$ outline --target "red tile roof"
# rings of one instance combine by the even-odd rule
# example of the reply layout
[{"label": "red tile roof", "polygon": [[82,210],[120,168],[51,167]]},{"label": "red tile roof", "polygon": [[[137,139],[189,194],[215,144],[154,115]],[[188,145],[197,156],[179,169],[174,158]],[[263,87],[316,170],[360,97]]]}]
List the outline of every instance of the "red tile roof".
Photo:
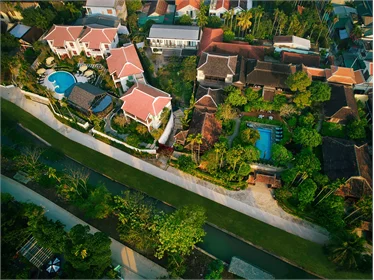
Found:
[{"label": "red tile roof", "polygon": [[324,78],[326,76],[325,71],[325,69],[316,68],[310,67],[308,67],[304,65],[302,65],[302,70],[307,73],[310,78],[315,77],[319,77]]},{"label": "red tile roof", "polygon": [[151,86],[145,84],[139,83],[130,88],[124,96],[120,98],[124,103],[122,106],[122,108],[125,112],[135,116],[140,119],[144,121],[150,116],[148,115],[157,116],[172,99],[169,94],[166,93]]},{"label": "red tile roof", "polygon": [[204,28],[203,30],[202,37],[200,43],[200,47],[198,53],[199,56],[203,50],[204,51],[212,42],[222,42],[223,40],[223,30],[220,28],[216,29],[208,28]]},{"label": "red tile roof", "polygon": [[319,67],[320,63],[320,56],[318,55],[301,54],[297,53],[281,51],[281,62],[285,63],[298,64],[304,64],[305,66],[312,67]]},{"label": "red tile roof", "polygon": [[228,10],[230,9],[230,0],[218,0],[216,4],[216,8],[215,8],[216,10],[222,8],[220,7],[224,7],[227,11]]},{"label": "red tile roof", "polygon": [[53,25],[53,26],[50,31],[44,38],[44,39],[49,41],[53,41],[53,46],[56,47],[64,47],[65,41],[76,41],[79,37],[84,27],[82,26],[61,26]]},{"label": "red tile roof", "polygon": [[326,80],[330,82],[332,82],[344,84],[360,84],[364,82],[365,81],[363,76],[361,70],[354,71],[352,68],[341,67],[335,66],[331,66],[331,69],[325,69]]},{"label": "red tile roof", "polygon": [[189,5],[197,9],[201,8],[200,7],[201,0],[176,0],[175,2],[176,6],[176,10],[178,11]]},{"label": "red tile roof", "polygon": [[117,33],[117,28],[93,28],[87,27],[81,37],[80,42],[87,43],[88,43],[88,47],[92,49],[99,49],[101,43],[105,43],[110,44],[114,39]]},{"label": "red tile roof", "polygon": [[111,75],[115,73],[118,78],[125,77],[137,74],[143,73],[144,71],[143,69],[137,53],[134,44],[129,45],[124,47],[113,49],[111,51],[111,55],[107,59],[108,68]]},{"label": "red tile roof", "polygon": [[247,44],[228,43],[220,42],[211,42],[207,48],[205,50],[201,48],[200,51],[203,52],[203,51],[208,52],[213,52],[232,55],[240,55],[246,58],[254,59],[259,60],[264,60],[265,54],[265,49],[269,48],[268,47],[260,46],[255,46]]}]

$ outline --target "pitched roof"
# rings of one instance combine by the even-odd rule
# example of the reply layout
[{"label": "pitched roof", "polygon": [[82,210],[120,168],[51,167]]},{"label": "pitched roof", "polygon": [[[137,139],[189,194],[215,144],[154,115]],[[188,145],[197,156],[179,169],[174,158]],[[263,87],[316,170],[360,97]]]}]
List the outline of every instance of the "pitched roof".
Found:
[{"label": "pitched roof", "polygon": [[183,146],[185,143],[187,138],[188,132],[188,130],[179,130],[181,131],[177,131],[177,132],[174,136],[175,141],[181,143]]},{"label": "pitched roof", "polygon": [[202,51],[203,51],[208,48],[209,45],[213,42],[222,42],[223,38],[223,30],[220,28],[212,29],[214,28],[208,28],[206,26],[203,30],[199,48],[198,55],[200,55]]},{"label": "pitched roof", "polygon": [[197,26],[172,25],[154,24],[153,24],[150,30],[148,39],[149,38],[153,38],[172,39],[177,39],[196,40],[200,40],[200,28]]},{"label": "pitched roof", "polygon": [[324,102],[324,108],[325,116],[329,118],[333,118],[340,119],[346,121],[350,117],[357,117],[358,115],[357,104],[354,97],[353,89],[350,87],[334,84],[328,84],[331,88],[331,97],[329,101]]},{"label": "pitched roof", "polygon": [[80,42],[87,43],[88,43],[88,47],[92,49],[98,49],[100,48],[100,44],[105,43],[110,44],[114,39],[117,33],[117,28],[95,28],[87,27],[84,32],[85,33],[81,35]]},{"label": "pitched roof", "polygon": [[298,53],[288,52],[282,51],[281,54],[281,62],[288,64],[290,63],[293,64],[300,65],[302,64],[306,66],[313,67],[319,67],[320,63],[320,59],[319,55],[300,54]]},{"label": "pitched roof", "polygon": [[28,43],[32,44],[38,40],[43,34],[44,33],[42,29],[36,28],[38,27],[33,26],[23,35],[21,39]]},{"label": "pitched roof", "polygon": [[332,65],[330,69],[325,69],[326,80],[330,82],[332,82],[344,84],[360,84],[365,82],[364,78],[362,74],[361,70],[354,71],[352,68],[340,67]]},{"label": "pitched roof", "polygon": [[94,14],[92,15],[88,15],[82,18],[77,19],[74,25],[84,25],[97,28],[110,27],[116,28],[120,25],[120,21],[117,17],[109,15],[98,14]]},{"label": "pitched roof", "polygon": [[84,28],[83,26],[63,26],[53,25],[53,26],[49,32],[43,39],[53,41],[53,46],[56,47],[64,47],[65,40],[66,41],[74,41],[78,39]]},{"label": "pitched roof", "polygon": [[249,0],[234,0],[230,1],[230,9],[234,8],[239,7],[244,10],[248,9],[247,8],[247,1]]},{"label": "pitched roof", "polygon": [[120,99],[124,102],[122,108],[125,112],[131,114],[146,122],[148,115],[157,116],[171,100],[171,98],[169,94],[153,87],[142,83],[138,83],[129,89]]},{"label": "pitched roof", "polygon": [[176,7],[176,11],[178,11],[183,8],[190,5],[191,6],[197,9],[201,8],[200,7],[200,4],[202,0],[175,0]]},{"label": "pitched roof", "polygon": [[164,0],[159,0],[155,1],[152,1],[147,15],[149,16],[155,13],[155,14],[160,15],[165,15],[167,11],[168,5],[168,3]]},{"label": "pitched roof", "polygon": [[237,66],[238,58],[237,54],[234,56],[208,53],[204,52],[200,57],[199,64],[197,70],[203,71],[205,75],[216,77],[225,78],[229,75],[235,75]]},{"label": "pitched roof", "polygon": [[323,137],[323,142],[322,146],[324,173],[332,180],[339,178],[344,178],[348,180],[347,184],[338,191],[337,194],[343,194],[346,196],[351,196],[356,197],[362,195],[367,191],[367,187],[371,188],[372,180],[372,176],[371,172],[372,168],[372,159],[369,153],[367,144],[363,145],[359,147],[355,145],[353,141],[328,137]]},{"label": "pitched roof", "polygon": [[143,73],[144,71],[135,48],[134,44],[130,44],[121,48],[111,49],[111,54],[107,59],[108,68],[111,75],[115,73],[118,78],[125,77],[137,74]]},{"label": "pitched roof", "polygon": [[200,85],[199,86],[196,93],[196,99],[195,106],[199,106],[214,110],[223,102],[223,91],[222,89],[218,89],[206,88]]},{"label": "pitched roof", "polygon": [[247,76],[246,81],[248,84],[252,84],[272,87],[289,88],[285,83],[288,76],[296,72],[296,66],[292,66],[283,64],[252,60],[247,60]]},{"label": "pitched roof", "polygon": [[310,67],[308,67],[304,65],[302,65],[302,71],[306,73],[307,73],[308,77],[311,78],[315,77],[320,78],[325,78],[325,69],[316,68]]},{"label": "pitched roof", "polygon": [[104,90],[94,86],[88,83],[83,83],[79,82],[74,84],[67,89],[66,94],[68,97],[68,101],[88,111],[89,110],[95,105],[96,97],[105,95],[108,94]]},{"label": "pitched roof", "polygon": [[224,54],[235,55],[239,55],[249,59],[264,60],[265,54],[265,49],[269,48],[268,47],[260,46],[255,46],[247,44],[234,43],[216,42],[211,42],[204,50],[201,46],[200,50],[202,51],[209,52],[215,52]]},{"label": "pitched roof", "polygon": [[[203,143],[201,146],[201,151],[205,151],[211,147],[217,142],[222,131],[222,125],[215,117],[214,113],[204,112],[195,107],[190,125],[189,134],[196,135],[200,133],[203,139]],[[186,148],[190,145],[188,144]]]}]

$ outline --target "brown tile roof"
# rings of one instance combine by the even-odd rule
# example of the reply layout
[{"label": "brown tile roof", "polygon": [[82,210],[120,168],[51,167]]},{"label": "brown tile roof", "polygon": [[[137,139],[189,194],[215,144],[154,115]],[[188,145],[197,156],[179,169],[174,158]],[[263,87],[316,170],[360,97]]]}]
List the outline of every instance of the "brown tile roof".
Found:
[{"label": "brown tile roof", "polygon": [[164,0],[159,0],[155,1],[152,1],[148,12],[148,16],[149,16],[155,13],[155,14],[160,15],[165,15],[167,11],[168,3]]},{"label": "brown tile roof", "polygon": [[205,108],[209,110],[214,111],[218,108],[216,107],[223,102],[223,90],[219,89],[206,88],[200,85],[199,86],[196,93],[196,101],[195,106],[199,106]]},{"label": "brown tile roof", "polygon": [[216,4],[216,10],[221,8],[223,7],[227,10],[231,9],[230,8],[230,0],[218,0]]},{"label": "brown tile roof", "polygon": [[292,36],[274,36],[273,41],[275,43],[292,43],[293,41],[293,40]]},{"label": "brown tile roof", "polygon": [[367,144],[357,147],[353,141],[328,137],[323,137],[323,146],[322,144],[323,159],[324,173],[332,180],[339,178],[344,178],[347,180],[346,184],[339,189],[336,194],[346,197],[350,197],[359,198],[363,195],[372,193],[372,176],[371,172],[372,168],[372,159],[369,153]]},{"label": "brown tile roof", "polygon": [[275,89],[273,88],[264,87],[263,89],[262,96],[265,101],[271,101],[271,103],[274,99],[275,95]]},{"label": "brown tile roof", "polygon": [[271,185],[272,188],[277,188],[281,187],[281,181],[275,177],[277,176],[275,175],[271,175],[255,173],[256,174],[253,174],[249,175],[247,182],[248,183],[253,185],[257,183],[263,183],[269,185]]},{"label": "brown tile roof", "polygon": [[223,38],[223,30],[220,28],[212,29],[214,28],[206,28],[206,26],[203,30],[199,48],[198,55],[200,55],[202,51],[203,51],[208,48],[209,45],[213,42],[222,42]]},{"label": "brown tile roof", "polygon": [[81,108],[87,111],[91,110],[94,106],[96,104],[97,100],[102,98],[103,97],[108,94],[103,90],[88,83],[83,83],[79,82],[74,84],[70,87],[67,89],[66,93],[68,96],[68,101]]},{"label": "brown tile roof", "polygon": [[306,66],[313,67],[319,67],[320,63],[320,57],[317,55],[302,54],[290,52],[286,52],[284,51],[282,52],[281,53],[281,62],[288,64],[290,63],[293,64],[300,65],[302,64]]},{"label": "brown tile roof", "polygon": [[174,135],[174,138],[176,142],[177,143],[183,145],[185,145],[188,133],[188,130],[182,130],[178,132]]},{"label": "brown tile roof", "polygon": [[351,87],[335,84],[328,84],[331,88],[331,97],[329,101],[324,102],[324,107],[325,117],[330,118],[339,119],[343,122],[345,122],[351,117],[357,117],[358,113],[357,104],[355,100],[353,90]]},{"label": "brown tile roof", "polygon": [[202,0],[176,0],[175,2],[176,6],[176,10],[178,11],[183,8],[189,5],[197,9],[201,8],[200,7],[200,4]]},{"label": "brown tile roof", "polygon": [[332,64],[331,69],[325,69],[326,80],[330,82],[353,85],[354,84],[360,84],[364,82],[365,81],[363,76],[361,70],[354,71],[352,68],[340,67],[338,67],[333,65]]},{"label": "brown tile roof", "polygon": [[316,68],[310,67],[308,67],[304,65],[302,65],[302,71],[306,72],[307,73],[309,78],[317,77],[320,78],[325,78],[326,76],[325,69]]},{"label": "brown tile roof", "polygon": [[204,52],[200,57],[199,64],[197,70],[203,71],[205,75],[216,77],[225,78],[229,75],[235,75],[236,73],[237,64],[238,60],[238,56],[233,56],[222,54],[218,54],[208,53]]},{"label": "brown tile roof", "polygon": [[[204,112],[195,107],[191,122],[189,132],[188,134],[192,134],[195,135],[200,133],[203,139],[203,143],[201,146],[201,152],[208,150],[210,148],[217,142],[222,131],[222,124],[215,117],[214,113]],[[189,149],[190,144],[187,144],[186,148]]]},{"label": "brown tile roof", "polygon": [[239,55],[249,59],[264,60],[265,55],[265,51],[266,49],[270,49],[270,47],[260,46],[255,46],[247,44],[235,43],[216,42],[212,42],[209,46],[206,47],[206,49],[201,48],[201,51],[221,53],[223,54],[234,55]]},{"label": "brown tile roof", "polygon": [[285,83],[288,76],[296,72],[296,66],[292,66],[283,64],[267,62],[252,60],[247,60],[247,75],[246,80],[247,84],[251,84],[278,88],[289,88]]}]

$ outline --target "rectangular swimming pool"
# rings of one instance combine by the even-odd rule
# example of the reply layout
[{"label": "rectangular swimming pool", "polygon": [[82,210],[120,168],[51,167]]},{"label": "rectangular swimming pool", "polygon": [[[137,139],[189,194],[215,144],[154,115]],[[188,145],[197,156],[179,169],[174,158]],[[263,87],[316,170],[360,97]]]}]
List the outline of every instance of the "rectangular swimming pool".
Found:
[{"label": "rectangular swimming pool", "polygon": [[271,129],[259,128],[257,128],[260,134],[260,139],[256,142],[255,146],[260,150],[260,157],[263,159],[270,159],[271,155],[271,149],[272,141],[271,137],[272,131]]}]

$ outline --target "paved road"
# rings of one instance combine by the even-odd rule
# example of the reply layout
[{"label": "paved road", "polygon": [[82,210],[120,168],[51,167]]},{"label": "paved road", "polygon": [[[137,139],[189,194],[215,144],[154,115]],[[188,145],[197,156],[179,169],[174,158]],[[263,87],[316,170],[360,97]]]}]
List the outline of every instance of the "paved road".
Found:
[{"label": "paved road", "polygon": [[202,180],[198,178],[170,167],[165,171],[149,163],[137,158],[103,142],[96,139],[89,134],[85,134],[61,123],[57,120],[47,106],[27,99],[18,88],[6,88],[0,85],[1,91],[1,97],[5,98],[31,114],[67,138],[133,167],[166,181],[233,209],[244,214],[303,238],[318,243],[323,244],[328,241],[328,234],[326,230],[289,214],[279,215],[283,213],[279,206],[279,213],[271,213],[266,211],[266,207],[259,208],[255,201],[251,200],[241,200],[241,196],[236,192],[228,191],[223,188]]},{"label": "paved road", "polygon": [[[67,226],[64,227],[68,230],[77,224],[89,225],[91,234],[99,231],[62,208],[21,184],[1,174],[1,192],[6,192],[11,194],[16,200],[24,202],[30,202],[43,207],[46,211],[45,216],[53,220],[59,220]],[[166,270],[160,266],[117,241],[111,238],[112,261],[114,265],[122,264],[122,276],[126,279],[154,279],[163,276],[167,274]]]}]

